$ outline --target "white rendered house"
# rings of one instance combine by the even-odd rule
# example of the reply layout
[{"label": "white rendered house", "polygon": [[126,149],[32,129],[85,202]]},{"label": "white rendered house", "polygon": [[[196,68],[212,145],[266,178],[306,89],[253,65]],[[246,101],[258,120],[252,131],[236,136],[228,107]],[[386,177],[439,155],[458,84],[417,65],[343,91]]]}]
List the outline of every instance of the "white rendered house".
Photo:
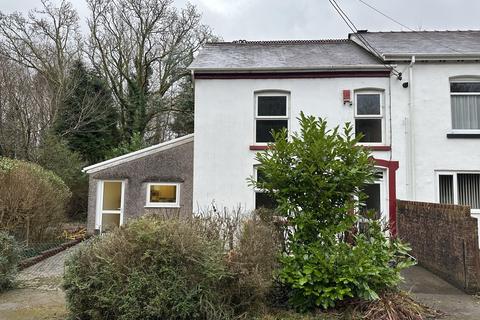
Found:
[{"label": "white rendered house", "polygon": [[343,40],[234,42],[208,44],[200,53],[190,67],[195,80],[195,125],[193,199],[193,207],[202,210],[214,203],[217,208],[234,208],[240,206],[247,211],[268,203],[268,197],[248,186],[246,178],[256,174],[255,153],[265,149],[271,138],[269,132],[273,129],[286,127],[291,132],[299,130],[297,118],[301,112],[325,118],[331,126],[342,125],[347,122],[354,124],[355,130],[365,135],[363,143],[371,149],[382,178],[367,190],[370,196],[369,206],[395,225],[395,199],[402,199],[470,205],[474,216],[480,211],[480,31],[456,31],[451,32],[365,32],[354,34]]},{"label": "white rendered house", "polygon": [[250,187],[246,179],[257,174],[256,153],[266,149],[271,139],[271,129],[286,128],[291,132],[300,130],[297,118],[301,112],[325,118],[331,127],[351,122],[357,131],[364,134],[363,144],[370,149],[380,174],[379,180],[366,189],[370,197],[366,206],[375,210],[395,227],[396,217],[396,199],[469,205],[473,216],[480,219],[480,31],[445,31],[440,32],[365,32],[349,35],[348,39],[339,40],[224,42],[207,44],[190,66],[195,86],[195,125],[194,134],[84,168],[90,178],[88,225],[91,232],[122,224],[129,218],[148,212],[164,212],[177,211],[187,214],[212,208],[233,210],[240,207],[246,211],[273,204],[267,195]]}]

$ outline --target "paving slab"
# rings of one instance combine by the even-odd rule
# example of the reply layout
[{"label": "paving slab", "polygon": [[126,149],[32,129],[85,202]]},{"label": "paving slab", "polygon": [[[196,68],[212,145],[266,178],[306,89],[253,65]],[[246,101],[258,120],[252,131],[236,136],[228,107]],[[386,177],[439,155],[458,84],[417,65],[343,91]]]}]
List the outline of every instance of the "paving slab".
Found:
[{"label": "paving slab", "polygon": [[425,305],[445,313],[445,315],[440,318],[446,320],[480,320],[480,297],[467,294],[430,272],[419,266],[415,266],[401,272],[405,278],[405,282],[402,286],[403,289],[411,292],[415,300]]}]

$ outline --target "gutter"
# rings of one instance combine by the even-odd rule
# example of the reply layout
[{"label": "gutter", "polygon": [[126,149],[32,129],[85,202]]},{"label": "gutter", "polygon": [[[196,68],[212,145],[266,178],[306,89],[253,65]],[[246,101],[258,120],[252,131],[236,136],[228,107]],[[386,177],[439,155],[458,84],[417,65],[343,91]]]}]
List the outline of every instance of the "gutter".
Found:
[{"label": "gutter", "polygon": [[411,61],[411,57],[415,57],[417,61],[422,60],[451,60],[455,61],[460,60],[480,60],[480,52],[476,53],[400,53],[384,54],[384,59],[390,61]]},{"label": "gutter", "polygon": [[322,66],[300,67],[263,67],[241,68],[230,68],[226,67],[214,68],[189,67],[188,69],[194,72],[243,72],[247,73],[268,71],[271,72],[305,72],[328,71],[338,70],[347,71],[370,70],[390,70],[383,65],[379,64],[374,64],[370,65],[326,65]]}]

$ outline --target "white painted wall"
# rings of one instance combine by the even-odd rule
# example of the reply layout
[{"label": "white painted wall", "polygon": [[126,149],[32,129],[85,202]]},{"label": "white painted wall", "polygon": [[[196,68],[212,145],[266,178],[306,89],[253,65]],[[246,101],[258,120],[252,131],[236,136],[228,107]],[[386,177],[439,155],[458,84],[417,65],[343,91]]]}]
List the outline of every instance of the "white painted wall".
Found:
[{"label": "white painted wall", "polygon": [[[365,88],[376,88],[384,90],[385,110],[385,126],[386,144],[390,145],[390,98],[390,78],[329,78],[327,79],[283,79],[249,80],[195,80],[195,135],[194,158],[194,205],[197,210],[205,210],[213,200],[219,209],[225,207],[231,209],[240,206],[248,211],[254,208],[254,191],[248,186],[246,178],[253,174],[255,152],[249,150],[249,146],[254,144],[254,120],[255,92],[259,90],[290,90],[290,131],[299,131],[297,119],[301,110],[308,115],[314,115],[326,118],[330,126],[342,125],[346,122],[354,122],[354,106],[343,105],[342,90],[347,89],[354,90]],[[402,158],[404,143],[404,121],[395,121],[392,131],[402,133],[391,142],[399,148],[394,154],[393,160],[404,162]],[[400,118],[405,106],[394,104],[395,108],[391,116],[396,119]],[[374,157],[392,161],[391,152],[375,152]],[[392,84],[401,88],[401,83],[392,79]],[[406,192],[400,187],[397,192],[400,196]],[[407,90],[397,92],[408,97]],[[399,183],[405,183],[400,178]],[[401,103],[405,104],[404,98]]]},{"label": "white painted wall", "polygon": [[418,63],[413,66],[414,79],[413,83],[415,119],[415,171],[416,177],[415,190],[416,200],[432,202],[436,201],[435,170],[480,170],[480,139],[447,139],[447,135],[451,130],[450,77],[459,76],[480,76],[480,63],[474,63],[432,63],[424,64]]},{"label": "white painted wall", "polygon": [[[409,88],[402,88],[402,82],[408,82],[408,65],[399,65],[397,70],[404,70],[403,80],[399,81],[395,78],[355,78],[252,80],[195,80],[195,140],[194,163],[194,204],[196,209],[204,210],[214,200],[219,209],[225,207],[231,209],[240,205],[248,211],[254,206],[254,193],[245,180],[253,174],[255,152],[249,150],[249,146],[254,144],[254,92],[260,90],[277,89],[290,91],[290,130],[295,131],[299,130],[296,118],[301,111],[326,118],[331,126],[339,125],[354,120],[354,107],[342,103],[342,89],[380,88],[385,90],[385,116],[387,144],[392,146],[392,152],[373,152],[376,158],[399,161],[400,167],[397,173],[397,198],[409,199],[407,188],[407,130],[409,95]],[[451,115],[449,77],[458,76],[480,76],[480,63],[421,63],[417,62],[413,67],[413,82],[409,83],[413,90],[414,102],[415,179],[414,184],[415,195],[412,200],[435,202],[437,196],[435,170],[480,170],[480,139],[448,139],[447,134],[451,129]]]}]

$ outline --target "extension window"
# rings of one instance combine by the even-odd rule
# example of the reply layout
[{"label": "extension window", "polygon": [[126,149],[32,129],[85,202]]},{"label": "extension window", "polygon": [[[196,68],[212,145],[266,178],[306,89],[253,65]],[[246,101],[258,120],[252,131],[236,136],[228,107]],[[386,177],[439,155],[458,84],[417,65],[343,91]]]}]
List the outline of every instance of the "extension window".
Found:
[{"label": "extension window", "polygon": [[147,194],[146,207],[180,207],[180,184],[176,183],[149,183],[147,186]]}]

